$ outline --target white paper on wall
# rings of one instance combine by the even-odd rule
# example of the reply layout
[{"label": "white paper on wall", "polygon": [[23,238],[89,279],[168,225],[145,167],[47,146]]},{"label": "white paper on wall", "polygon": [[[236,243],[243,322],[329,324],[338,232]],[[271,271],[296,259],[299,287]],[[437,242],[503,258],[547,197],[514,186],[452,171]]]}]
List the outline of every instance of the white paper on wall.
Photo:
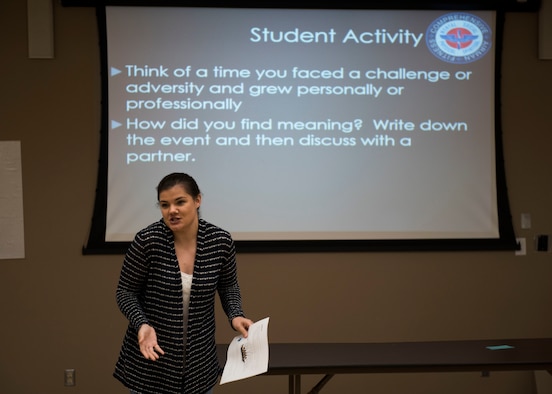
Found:
[{"label": "white paper on wall", "polygon": [[20,141],[0,141],[0,259],[19,259],[25,257],[24,240],[23,201],[21,152]]}]

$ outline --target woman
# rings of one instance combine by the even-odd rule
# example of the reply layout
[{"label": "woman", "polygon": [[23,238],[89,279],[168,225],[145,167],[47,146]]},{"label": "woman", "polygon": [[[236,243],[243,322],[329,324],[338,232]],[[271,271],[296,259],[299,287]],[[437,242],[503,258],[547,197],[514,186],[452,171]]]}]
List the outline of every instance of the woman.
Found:
[{"label": "woman", "polygon": [[183,173],[173,173],[164,177],[157,187],[157,196],[162,218],[137,233],[125,256],[116,292],[116,300],[119,308],[129,322],[115,370],[113,375],[134,393],[169,393],[202,394],[211,393],[220,373],[216,352],[215,333],[215,296],[218,291],[222,306],[232,327],[246,338],[249,327],[253,322],[245,317],[242,308],[240,289],[238,285],[234,243],[229,233],[199,218],[201,194],[197,184],[191,176]]}]

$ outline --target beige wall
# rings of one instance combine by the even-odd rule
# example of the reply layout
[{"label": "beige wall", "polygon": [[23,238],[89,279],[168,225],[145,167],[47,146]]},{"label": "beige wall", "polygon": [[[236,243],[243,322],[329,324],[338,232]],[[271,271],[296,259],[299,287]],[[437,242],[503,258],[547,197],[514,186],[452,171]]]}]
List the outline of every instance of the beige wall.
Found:
[{"label": "beige wall", "polygon": [[[21,140],[22,157],[26,258],[18,260],[0,260],[0,393],[13,394],[72,393],[87,394],[127,392],[111,375],[126,322],[115,306],[114,291],[122,259],[121,255],[83,256],[81,250],[89,231],[96,183],[100,133],[100,76],[98,39],[94,8],[63,8],[55,1],[55,58],[50,60],[28,59],[25,0],[2,0],[0,7],[0,81],[0,140]],[[256,320],[270,315],[270,342],[399,341],[533,337],[552,337],[552,253],[535,253],[530,240],[537,234],[552,234],[552,126],[552,61],[537,60],[537,13],[511,13],[506,19],[503,77],[503,124],[507,180],[516,234],[529,240],[528,256],[516,257],[513,252],[399,253],[240,254],[239,271],[247,315]],[[475,373],[363,375],[336,375],[321,392],[328,394],[359,393],[407,394],[425,393],[535,394],[532,372],[503,372],[484,378]],[[262,376],[218,387],[218,394],[249,393],[284,393],[287,389],[287,378]],[[219,307],[217,341],[228,342],[233,336]],[[63,386],[63,370],[75,367],[77,386],[68,388]],[[520,230],[520,215],[526,211],[532,214],[533,229]],[[318,377],[304,377],[304,392],[315,381]]]}]

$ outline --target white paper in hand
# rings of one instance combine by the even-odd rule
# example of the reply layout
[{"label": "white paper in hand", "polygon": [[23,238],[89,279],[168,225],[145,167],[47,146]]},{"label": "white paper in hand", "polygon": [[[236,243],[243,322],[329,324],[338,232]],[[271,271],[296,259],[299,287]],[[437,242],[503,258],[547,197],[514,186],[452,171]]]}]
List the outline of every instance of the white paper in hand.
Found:
[{"label": "white paper in hand", "polygon": [[227,352],[227,358],[221,379],[220,384],[222,384],[246,378],[261,374],[268,370],[269,351],[268,340],[268,328],[269,318],[267,317],[251,325],[248,330],[248,337],[244,338],[240,335],[235,337],[229,345]]}]

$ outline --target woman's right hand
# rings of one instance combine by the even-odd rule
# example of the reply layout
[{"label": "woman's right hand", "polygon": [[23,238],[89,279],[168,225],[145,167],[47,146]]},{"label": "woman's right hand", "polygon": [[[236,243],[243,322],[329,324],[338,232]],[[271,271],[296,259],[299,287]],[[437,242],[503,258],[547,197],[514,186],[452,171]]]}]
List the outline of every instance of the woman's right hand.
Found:
[{"label": "woman's right hand", "polygon": [[164,355],[164,351],[160,348],[157,342],[157,338],[156,333],[153,327],[147,324],[143,324],[140,328],[138,332],[138,341],[141,352],[145,358],[154,361],[159,359],[160,355]]}]

